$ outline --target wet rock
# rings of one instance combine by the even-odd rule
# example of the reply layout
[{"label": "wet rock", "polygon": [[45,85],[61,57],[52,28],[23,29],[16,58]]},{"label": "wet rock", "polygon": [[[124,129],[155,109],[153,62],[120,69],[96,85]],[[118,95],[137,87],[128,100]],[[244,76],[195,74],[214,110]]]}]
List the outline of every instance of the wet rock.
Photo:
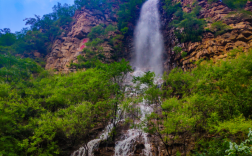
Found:
[{"label": "wet rock", "polygon": [[140,143],[137,143],[135,149],[134,154],[141,154],[143,149],[145,149],[145,148],[144,144]]}]

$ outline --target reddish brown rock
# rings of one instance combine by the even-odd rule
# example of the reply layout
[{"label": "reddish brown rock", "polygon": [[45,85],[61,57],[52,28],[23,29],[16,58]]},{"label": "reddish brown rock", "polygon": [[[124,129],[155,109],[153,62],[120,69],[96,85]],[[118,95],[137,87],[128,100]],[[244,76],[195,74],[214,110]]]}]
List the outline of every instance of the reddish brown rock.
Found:
[{"label": "reddish brown rock", "polygon": [[[82,50],[85,46],[84,42],[87,40],[87,36],[89,32],[90,32],[92,27],[102,24],[109,25],[109,24],[116,25],[116,23],[109,18],[111,17],[107,14],[104,14],[97,10],[89,10],[82,8],[82,10],[80,11],[76,11],[76,13],[74,17],[73,18],[74,21],[70,27],[70,30],[68,34],[64,34],[64,33],[60,36],[58,38],[53,44],[51,53],[47,56],[46,67],[44,68],[49,69],[53,69],[57,71],[64,72],[68,72],[69,70],[70,61],[77,62],[77,56],[81,54]],[[110,58],[110,51],[113,49],[107,44],[109,43],[103,43],[101,46],[103,47],[105,54],[106,57]],[[116,34],[109,34],[109,36],[113,36]]]}]

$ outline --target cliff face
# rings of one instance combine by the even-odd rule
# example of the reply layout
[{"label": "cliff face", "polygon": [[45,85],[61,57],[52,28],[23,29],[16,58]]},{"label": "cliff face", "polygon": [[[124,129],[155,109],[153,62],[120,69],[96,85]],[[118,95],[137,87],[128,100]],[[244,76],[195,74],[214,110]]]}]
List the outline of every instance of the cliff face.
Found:
[{"label": "cliff face", "polygon": [[[207,22],[207,27],[210,27],[212,23],[218,21],[222,21],[228,25],[230,29],[226,33],[216,36],[210,32],[205,33],[202,37],[202,41],[193,43],[184,43],[180,44],[176,38],[174,34],[174,29],[168,26],[171,19],[167,19],[164,10],[162,14],[163,28],[163,33],[166,47],[164,55],[166,61],[164,65],[167,71],[177,66],[181,67],[185,70],[195,67],[194,62],[200,59],[212,59],[214,62],[220,59],[223,59],[227,57],[230,50],[237,48],[241,48],[245,51],[252,47],[252,22],[251,18],[246,17],[242,17],[236,14],[228,15],[232,10],[230,9],[221,2],[210,4],[206,0],[202,0],[197,4],[202,7],[200,13],[199,18],[204,18]],[[176,46],[181,46],[183,51],[187,52],[187,56],[183,59],[180,54],[176,54],[172,49]],[[187,7],[195,1],[192,0],[187,0],[182,2],[183,11],[190,13],[191,9]],[[248,2],[246,6],[245,10],[251,10],[252,2]]]},{"label": "cliff face", "polygon": [[[217,36],[210,32],[204,33],[201,42],[188,43],[179,43],[174,33],[174,28],[170,26],[171,19],[167,17],[166,13],[162,7],[163,5],[161,1],[159,8],[161,15],[162,32],[165,45],[165,50],[163,54],[165,72],[168,71],[179,65],[185,70],[195,67],[194,62],[200,59],[211,59],[214,61],[228,57],[227,56],[229,51],[235,48],[242,47],[245,51],[252,46],[252,21],[250,18],[242,17],[235,15],[228,15],[232,10],[230,9],[221,2],[210,4],[205,0],[199,0],[198,5],[202,7],[198,18],[204,18],[207,22],[207,27],[210,27],[213,22],[222,21],[229,26],[229,30],[225,33]],[[75,16],[73,17],[74,21],[69,27],[69,32],[61,35],[54,43],[51,53],[47,57],[46,69],[53,69],[62,72],[74,71],[75,69],[69,69],[70,62],[77,62],[77,56],[81,54],[83,48],[85,48],[85,43],[89,41],[87,37],[88,33],[90,32],[92,27],[102,24],[109,25],[109,24],[116,25],[117,23],[117,17],[108,12],[107,13],[103,13],[97,10],[88,10],[82,7],[82,10],[76,12]],[[134,54],[133,37],[133,31],[135,26],[133,24],[129,24],[130,35],[125,36],[123,43],[124,47],[120,54],[120,55],[128,60],[132,58]],[[102,46],[107,60],[112,61],[111,56],[111,52],[113,52],[113,47],[105,41],[101,46]],[[190,6],[194,4],[194,0],[185,0],[181,2],[183,11],[188,13],[192,10]],[[172,50],[176,46],[181,46],[183,51],[187,52],[187,57],[182,58],[181,54],[177,54]],[[245,10],[252,10],[252,2],[249,1],[246,6]],[[119,32],[111,32],[107,37],[114,36]]]},{"label": "cliff face", "polygon": [[[102,24],[109,25],[109,24],[116,25],[115,21],[116,17],[112,16],[108,13],[103,13],[97,10],[88,10],[84,8],[83,7],[81,11],[76,11],[74,18],[73,16],[74,22],[70,25],[70,30],[67,34],[63,33],[58,38],[53,44],[52,50],[51,52],[47,57],[46,65],[45,69],[53,69],[57,71],[66,72],[70,70],[75,70],[73,69],[69,69],[68,65],[69,67],[70,62],[76,62],[77,60],[77,56],[81,54],[83,48],[85,48],[85,43],[89,41],[87,37],[88,33],[90,32],[92,27]],[[110,52],[112,48],[106,42],[102,44],[103,50],[104,51],[106,56],[109,58]],[[109,36],[114,35],[113,33],[110,33]]]}]

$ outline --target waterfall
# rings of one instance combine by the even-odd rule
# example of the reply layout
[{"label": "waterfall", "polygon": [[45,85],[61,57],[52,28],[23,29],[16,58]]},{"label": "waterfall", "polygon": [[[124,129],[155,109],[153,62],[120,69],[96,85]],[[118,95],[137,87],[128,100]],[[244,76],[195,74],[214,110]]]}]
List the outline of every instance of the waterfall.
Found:
[{"label": "waterfall", "polygon": [[[134,34],[135,56],[134,60],[131,61],[132,66],[136,68],[132,75],[133,76],[140,76],[144,74],[144,72],[150,71],[155,72],[156,75],[162,75],[163,69],[163,64],[162,55],[164,47],[163,39],[162,35],[160,31],[160,21],[158,7],[158,0],[147,0],[143,5],[141,11],[140,17],[138,22]],[[133,151],[135,150],[136,142],[141,142],[145,145],[141,155],[148,156],[152,155],[151,149],[151,145],[147,136],[147,134],[140,129],[129,129],[123,137],[123,139],[117,142],[115,148],[115,156],[123,156],[134,155]],[[153,111],[150,105],[146,104],[145,100],[137,105],[141,111],[141,115],[140,122],[145,120],[145,116]],[[161,83],[160,78],[156,78],[156,82],[157,84]]]},{"label": "waterfall", "polygon": [[163,69],[163,64],[162,55],[164,47],[163,39],[162,35],[160,31],[160,20],[158,8],[158,0],[149,0],[144,3],[142,8],[141,11],[140,18],[137,24],[134,34],[135,56],[136,54],[134,61],[133,59],[132,65],[138,69],[136,70],[149,71],[154,71],[156,75],[162,75]]},{"label": "waterfall", "polygon": [[[137,69],[134,72],[130,74],[129,79],[125,83],[133,86],[132,81],[131,83],[132,76],[142,76],[145,72],[150,71],[155,72],[156,75],[162,75],[163,69],[163,64],[162,55],[164,47],[163,43],[163,39],[162,35],[160,31],[160,22],[158,8],[158,0],[147,0],[143,5],[141,9],[141,14],[134,33],[135,57],[130,64]],[[133,155],[136,147],[136,143],[142,143],[144,146],[141,155],[148,156],[152,155],[150,142],[148,138],[148,134],[141,129],[129,129],[115,144],[115,156],[124,156]],[[88,151],[88,156],[94,156],[93,151],[98,148],[101,141],[108,139],[109,135],[113,126],[111,123],[105,129],[98,139],[91,140],[87,145],[88,150],[87,152],[83,146],[78,150],[74,152],[71,156],[84,156]],[[140,108],[141,114],[140,121],[135,122],[144,122],[146,115],[150,114],[153,110],[151,106],[147,104],[145,100],[144,101],[135,105]],[[135,93],[131,92],[129,96],[135,96]],[[159,84],[161,82],[156,79],[155,83]],[[142,86],[143,88],[148,86]]]}]

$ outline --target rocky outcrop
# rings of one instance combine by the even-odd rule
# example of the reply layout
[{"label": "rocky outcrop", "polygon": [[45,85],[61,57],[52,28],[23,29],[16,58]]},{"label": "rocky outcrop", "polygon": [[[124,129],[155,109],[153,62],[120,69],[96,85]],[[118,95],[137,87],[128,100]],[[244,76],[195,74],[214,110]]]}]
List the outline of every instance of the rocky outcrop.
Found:
[{"label": "rocky outcrop", "polygon": [[[84,8],[83,7],[80,11],[76,11],[74,18],[73,16],[74,22],[71,24],[69,33],[62,33],[62,35],[58,37],[53,44],[51,53],[47,56],[46,67],[44,68],[49,69],[51,69],[62,72],[68,72],[69,68],[70,62],[76,62],[77,60],[77,56],[81,54],[83,48],[85,48],[85,43],[89,40],[87,37],[88,33],[90,32],[92,27],[102,24],[109,25],[109,24],[116,25],[116,22],[114,21],[115,17],[110,15],[109,13],[105,13],[105,14],[97,10],[88,10]],[[111,46],[107,43],[103,43],[102,47],[103,47],[105,53],[108,57],[111,49]],[[69,70],[73,70],[75,69],[71,69]]]},{"label": "rocky outcrop", "polygon": [[251,27],[249,22],[242,22],[230,26],[233,26],[231,31],[219,36],[210,38],[209,37],[205,38],[202,42],[198,43],[189,43],[186,47],[186,51],[187,51],[189,55],[185,58],[181,59],[178,57],[174,59],[178,61],[178,63],[182,64],[182,68],[186,70],[194,67],[194,62],[200,59],[211,59],[215,62],[220,59],[223,59],[227,57],[230,50],[237,48],[242,48],[243,51],[247,51],[248,49],[252,47],[252,27]]},{"label": "rocky outcrop", "polygon": [[[213,33],[209,32],[204,33],[203,38],[201,42],[190,43],[179,43],[174,34],[174,28],[168,25],[172,19],[167,19],[164,10],[162,14],[163,28],[163,32],[165,43],[165,48],[164,58],[166,61],[164,65],[166,72],[173,68],[177,66],[181,67],[185,70],[195,67],[194,62],[200,59],[212,59],[214,62],[220,59],[223,59],[227,57],[230,50],[237,48],[241,48],[245,51],[252,47],[252,22],[251,17],[246,16],[237,14],[229,15],[232,10],[230,9],[221,2],[210,4],[206,0],[202,0],[198,3],[202,8],[200,12],[199,18],[204,18],[207,22],[207,27],[210,27],[212,23],[218,21],[222,21],[227,24],[231,28],[225,33],[216,37]],[[184,58],[181,57],[181,54],[175,54],[173,50],[174,46],[180,46],[188,55]],[[183,9],[185,12],[189,12],[192,10],[188,7],[194,2],[191,0],[187,0],[182,2]],[[251,10],[252,4],[249,0],[245,9],[247,10]]]}]

